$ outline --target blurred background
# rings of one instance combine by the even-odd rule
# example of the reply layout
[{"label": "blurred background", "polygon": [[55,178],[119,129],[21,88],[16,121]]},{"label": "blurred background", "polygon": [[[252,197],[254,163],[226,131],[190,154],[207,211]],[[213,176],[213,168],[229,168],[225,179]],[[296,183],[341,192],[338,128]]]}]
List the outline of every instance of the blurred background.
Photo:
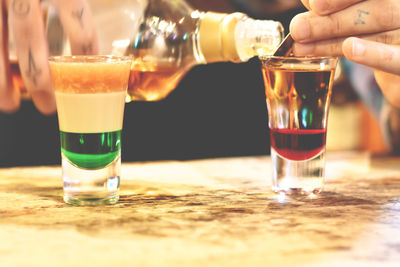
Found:
[{"label": "blurred background", "polygon": [[[164,100],[157,102],[131,102],[126,105],[125,111],[123,135],[122,158],[123,162],[175,159],[179,160],[230,156],[269,155],[269,136],[264,88],[259,62],[256,57],[247,62],[238,64],[230,63],[218,63],[196,66],[187,74],[172,93]],[[21,109],[13,114],[0,113],[0,166],[35,165],[51,165],[60,163],[60,149],[57,116],[44,116],[37,111],[31,101],[27,100],[22,103]],[[345,76],[339,73],[333,91],[333,96],[328,125],[328,150],[367,150],[379,155],[387,152],[377,123],[358,98]],[[237,11],[243,12],[254,18],[278,20],[282,22],[287,33],[290,20],[295,14],[305,11],[298,0],[187,0],[194,9],[229,13]]]}]

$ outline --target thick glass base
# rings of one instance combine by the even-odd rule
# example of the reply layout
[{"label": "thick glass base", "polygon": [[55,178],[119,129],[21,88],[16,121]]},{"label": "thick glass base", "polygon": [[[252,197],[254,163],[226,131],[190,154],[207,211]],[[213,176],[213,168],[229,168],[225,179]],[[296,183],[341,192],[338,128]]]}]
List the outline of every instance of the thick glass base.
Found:
[{"label": "thick glass base", "polygon": [[83,205],[88,205],[92,206],[104,204],[114,204],[118,202],[119,196],[120,173],[121,159],[119,154],[114,161],[103,168],[93,169],[86,169],[78,167],[70,162],[62,152],[62,172],[64,192],[64,201],[69,204],[78,206]]},{"label": "thick glass base", "polygon": [[310,159],[301,161],[289,160],[279,155],[275,150],[271,148],[272,170],[273,168],[272,187],[273,191],[290,195],[307,195],[320,193],[323,187],[325,172],[325,149],[316,156]]}]

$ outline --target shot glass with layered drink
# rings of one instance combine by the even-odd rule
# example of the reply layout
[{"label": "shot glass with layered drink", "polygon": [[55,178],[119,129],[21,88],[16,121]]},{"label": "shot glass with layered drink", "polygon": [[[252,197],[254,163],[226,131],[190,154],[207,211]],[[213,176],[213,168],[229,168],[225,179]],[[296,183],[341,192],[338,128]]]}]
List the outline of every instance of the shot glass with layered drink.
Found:
[{"label": "shot glass with layered drink", "polygon": [[328,114],[335,69],[337,62],[337,58],[325,57],[317,57],[271,56],[262,58],[262,70],[264,79],[270,131],[272,168],[272,189],[276,192],[295,195],[307,195],[319,193],[323,189],[325,174],[325,152]]},{"label": "shot glass with layered drink", "polygon": [[117,202],[119,198],[120,170],[121,160],[121,137],[125,100],[128,85],[131,57],[93,56],[60,56],[58,57],[50,57],[49,61],[55,92],[60,133],[62,165],[62,173],[64,193],[64,201],[69,204],[78,205],[112,204]]}]

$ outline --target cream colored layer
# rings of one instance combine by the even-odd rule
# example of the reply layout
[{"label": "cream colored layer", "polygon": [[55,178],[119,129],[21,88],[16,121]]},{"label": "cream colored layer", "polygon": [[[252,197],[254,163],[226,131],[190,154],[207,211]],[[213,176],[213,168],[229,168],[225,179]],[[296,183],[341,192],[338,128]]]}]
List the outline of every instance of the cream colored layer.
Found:
[{"label": "cream colored layer", "polygon": [[90,94],[80,94],[57,92],[55,92],[59,123],[59,127],[61,131],[76,133],[96,133],[120,130],[122,129],[123,121],[123,116],[126,93],[125,91],[117,92]]}]

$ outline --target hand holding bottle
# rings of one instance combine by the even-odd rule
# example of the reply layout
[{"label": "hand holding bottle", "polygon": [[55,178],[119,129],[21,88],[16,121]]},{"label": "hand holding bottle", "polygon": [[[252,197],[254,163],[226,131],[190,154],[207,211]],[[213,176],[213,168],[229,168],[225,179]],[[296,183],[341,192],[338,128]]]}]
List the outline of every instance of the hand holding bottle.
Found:
[{"label": "hand holding bottle", "polygon": [[375,77],[387,99],[393,104],[400,107],[400,92],[397,87],[400,82],[400,33],[400,2],[395,0],[338,0],[334,1],[322,0],[302,0],[303,4],[311,11],[296,16],[292,21],[290,27],[292,35],[296,42],[295,47],[295,52],[300,55],[312,54],[321,55],[344,56],[352,61],[371,67],[375,69]]},{"label": "hand holding bottle", "polygon": [[[9,33],[14,42],[14,48],[18,61],[20,72],[26,88],[38,110],[44,114],[50,114],[56,111],[54,96],[51,81],[48,60],[49,51],[45,33],[45,27],[43,10],[40,1],[17,0],[1,1],[3,10],[0,13],[0,29],[2,37],[0,55],[0,111],[9,112],[13,112],[19,108],[21,94],[18,88],[14,88],[11,76],[8,35]],[[70,39],[71,53],[76,54],[85,54],[95,52],[97,48],[95,31],[91,23],[91,14],[85,0],[78,0],[62,1],[52,0],[50,2],[57,11],[65,31]]]}]

